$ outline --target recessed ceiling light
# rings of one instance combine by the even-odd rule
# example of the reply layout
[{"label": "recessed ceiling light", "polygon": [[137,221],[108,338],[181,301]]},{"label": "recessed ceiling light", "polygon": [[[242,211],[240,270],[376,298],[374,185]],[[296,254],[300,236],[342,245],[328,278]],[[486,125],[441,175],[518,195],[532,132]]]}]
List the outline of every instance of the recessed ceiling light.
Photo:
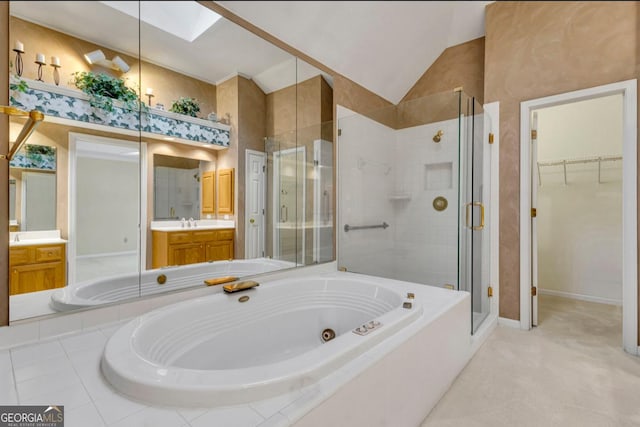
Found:
[{"label": "recessed ceiling light", "polygon": [[129,1],[102,1],[103,4],[142,21],[159,29],[189,42],[192,42],[219,20],[221,16],[196,2],[174,1],[143,1],[139,2]]}]

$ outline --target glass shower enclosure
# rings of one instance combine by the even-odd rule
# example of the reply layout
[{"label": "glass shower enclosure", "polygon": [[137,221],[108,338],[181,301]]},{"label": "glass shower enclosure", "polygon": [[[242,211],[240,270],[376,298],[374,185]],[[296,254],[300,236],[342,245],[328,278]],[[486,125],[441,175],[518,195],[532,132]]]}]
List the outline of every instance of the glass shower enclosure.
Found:
[{"label": "glass shower enclosure", "polygon": [[489,312],[490,249],[489,230],[490,165],[489,146],[485,130],[488,120],[477,100],[461,91],[450,91],[400,103],[395,106],[360,114],[338,107],[338,202],[340,207],[337,225],[338,265],[350,271],[470,292],[472,300],[472,334],[476,331]]},{"label": "glass shower enclosure", "polygon": [[291,132],[282,133],[265,138],[267,185],[266,252],[269,257],[302,265],[307,265],[328,262],[334,259],[333,240],[334,204],[333,161],[333,143],[330,139],[333,129],[333,122],[326,122]]}]

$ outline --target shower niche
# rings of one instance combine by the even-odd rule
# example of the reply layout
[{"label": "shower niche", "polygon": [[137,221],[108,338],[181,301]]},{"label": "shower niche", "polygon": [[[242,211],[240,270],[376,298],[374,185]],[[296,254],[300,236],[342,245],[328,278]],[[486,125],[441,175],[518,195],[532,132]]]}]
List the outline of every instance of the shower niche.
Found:
[{"label": "shower niche", "polygon": [[435,190],[447,190],[452,188],[453,184],[453,161],[449,162],[424,164],[424,190],[430,191]]}]

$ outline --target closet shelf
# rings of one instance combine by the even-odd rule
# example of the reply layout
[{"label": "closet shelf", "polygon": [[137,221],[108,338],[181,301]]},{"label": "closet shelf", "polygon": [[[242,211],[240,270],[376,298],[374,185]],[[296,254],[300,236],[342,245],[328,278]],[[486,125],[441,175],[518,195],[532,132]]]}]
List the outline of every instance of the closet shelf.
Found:
[{"label": "closet shelf", "polygon": [[590,157],[566,159],[547,161],[537,162],[538,174],[538,184],[542,186],[540,168],[548,166],[563,166],[564,178],[564,184],[567,185],[567,165],[598,163],[598,183],[601,183],[601,166],[603,162],[621,161],[623,156],[615,155],[607,155],[603,156],[594,156]]}]

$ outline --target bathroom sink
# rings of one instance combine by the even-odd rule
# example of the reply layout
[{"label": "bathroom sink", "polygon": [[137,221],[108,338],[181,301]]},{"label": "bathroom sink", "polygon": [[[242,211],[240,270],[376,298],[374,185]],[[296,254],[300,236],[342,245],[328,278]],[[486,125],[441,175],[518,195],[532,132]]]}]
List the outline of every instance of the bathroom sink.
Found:
[{"label": "bathroom sink", "polygon": [[177,221],[151,221],[151,230],[158,231],[164,231],[168,232],[172,231],[193,230],[227,229],[235,227],[235,222],[232,220],[195,220],[195,227],[189,225],[189,221],[185,221],[184,226],[181,221]]},{"label": "bathroom sink", "polygon": [[12,247],[17,246],[40,245],[66,243],[67,241],[61,238],[59,230],[49,230],[45,231],[36,231],[14,232],[10,232],[9,246]]}]

